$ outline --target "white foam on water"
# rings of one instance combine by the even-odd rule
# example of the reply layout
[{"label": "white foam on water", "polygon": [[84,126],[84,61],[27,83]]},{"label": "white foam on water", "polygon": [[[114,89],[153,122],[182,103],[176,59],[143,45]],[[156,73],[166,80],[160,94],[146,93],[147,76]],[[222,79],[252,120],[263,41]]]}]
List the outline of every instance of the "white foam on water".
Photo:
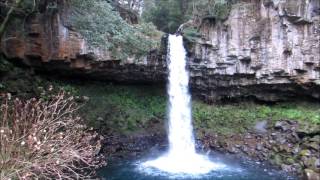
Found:
[{"label": "white foam on water", "polygon": [[169,132],[168,136],[169,140],[169,149],[167,153],[157,159],[148,161],[141,164],[142,168],[139,169],[155,168],[165,172],[177,174],[186,174],[197,175],[206,174],[212,171],[225,168],[225,164],[215,163],[209,160],[206,156],[196,153],[194,136],[193,135],[193,130],[191,112],[191,96],[189,92],[189,74],[186,68],[186,51],[183,45],[183,40],[182,36],[170,35],[168,45],[169,78],[169,85],[168,92],[170,105],[169,110]]}]

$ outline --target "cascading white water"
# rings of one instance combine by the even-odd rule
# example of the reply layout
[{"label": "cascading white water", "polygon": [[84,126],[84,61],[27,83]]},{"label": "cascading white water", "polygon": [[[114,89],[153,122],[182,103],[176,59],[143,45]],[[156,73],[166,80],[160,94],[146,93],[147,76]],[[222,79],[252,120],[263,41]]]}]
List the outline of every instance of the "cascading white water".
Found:
[{"label": "cascading white water", "polygon": [[169,110],[169,136],[168,134],[169,142],[169,152],[172,156],[176,157],[180,156],[183,152],[189,154],[195,154],[195,144],[193,135],[193,131],[191,119],[191,107],[190,103],[191,97],[189,93],[188,85],[189,81],[189,75],[186,69],[186,64],[185,57],[186,53],[183,46],[182,37],[180,36],[171,35],[169,38],[169,52],[168,56],[169,64],[169,85],[168,92],[170,105]]},{"label": "cascading white water", "polygon": [[184,48],[182,36],[170,35],[168,44],[169,78],[169,84],[168,93],[170,102],[169,113],[169,151],[165,154],[157,159],[143,163],[143,167],[152,167],[167,172],[172,173],[195,174],[205,174],[213,170],[224,167],[224,165],[211,162],[207,157],[196,153],[195,146],[195,141],[193,135],[193,131],[191,113],[191,97],[189,93],[188,82],[189,84],[189,74],[186,68],[186,52]]}]

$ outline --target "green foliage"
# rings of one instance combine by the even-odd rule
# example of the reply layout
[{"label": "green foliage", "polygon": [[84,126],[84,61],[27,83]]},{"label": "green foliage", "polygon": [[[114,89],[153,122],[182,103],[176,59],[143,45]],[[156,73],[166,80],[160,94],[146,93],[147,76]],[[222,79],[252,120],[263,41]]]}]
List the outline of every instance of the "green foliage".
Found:
[{"label": "green foliage", "polygon": [[[136,26],[138,27],[141,32],[142,33],[148,37],[152,37],[151,38],[156,40],[160,40],[161,36],[162,38],[163,33],[157,30],[156,26],[152,23],[143,22]],[[160,43],[160,41],[155,42],[158,43]],[[157,45],[160,46],[160,45],[161,44]]]},{"label": "green foliage", "polygon": [[59,89],[66,92],[70,94],[76,95],[79,94],[79,89],[71,85],[67,84],[60,84],[57,86],[61,87]]},{"label": "green foliage", "polygon": [[26,13],[30,13],[35,11],[36,10],[40,0],[23,0],[20,6],[22,10]]},{"label": "green foliage", "polygon": [[185,15],[181,6],[182,0],[163,0],[159,1],[151,0],[146,0],[146,2],[149,6],[145,7],[144,11],[142,15],[144,20],[147,22],[151,22],[156,25],[158,29],[164,32],[170,33],[174,33],[178,28],[186,19],[185,20]]},{"label": "green foliage", "polygon": [[217,18],[217,19],[224,20],[228,18],[231,8],[231,5],[229,3],[225,2],[218,2],[220,3],[216,3],[214,7],[210,12],[210,16],[211,15]]},{"label": "green foliage", "polygon": [[159,1],[153,0],[145,0],[146,4],[142,15],[145,21],[152,22],[156,25],[159,30],[169,33],[174,33],[178,28],[182,24],[187,21],[191,19],[195,20],[205,18],[214,18],[220,20],[225,20],[228,16],[230,12],[232,3],[235,3],[235,1],[229,0],[163,0]]},{"label": "green foliage", "polygon": [[[145,86],[126,86],[118,85],[92,84],[74,85],[70,84],[66,86],[71,92],[75,92],[77,96],[88,96],[90,100],[86,104],[81,111],[86,119],[89,120],[89,125],[101,130],[111,129],[122,132],[131,132],[143,129],[152,119],[161,119],[164,124],[166,118],[167,102],[166,92],[165,88]],[[192,104],[193,106],[193,119],[196,130],[197,129],[225,134],[240,133],[252,128],[257,121],[267,120],[273,122],[284,119],[301,121],[313,125],[320,124],[320,104],[306,103],[282,103],[270,106],[251,103],[245,103],[225,105],[210,105],[194,100]]]},{"label": "green foliage", "polygon": [[233,2],[226,0],[194,0],[193,3],[192,13],[193,15],[201,18],[206,17],[212,17],[221,20],[225,20],[228,16],[230,12],[231,8],[231,3]]},{"label": "green foliage", "polygon": [[[125,133],[143,130],[153,120],[159,120],[164,123],[166,118],[167,102],[166,90],[163,88],[148,86],[130,86],[106,84],[93,82],[80,84],[69,82],[48,82],[33,76],[28,76],[21,72],[17,71],[18,75],[14,75],[14,79],[6,80],[1,82],[5,88],[0,88],[0,92],[12,92],[19,96],[28,97],[31,91],[44,99],[49,99],[41,94],[52,84],[55,89],[61,89],[81,100],[83,96],[87,96],[89,100],[80,110],[82,115],[89,125],[94,127],[102,131],[109,130],[113,130]],[[280,120],[297,120],[301,122],[309,124],[311,126],[320,125],[320,103],[281,103],[274,105],[265,105],[250,103],[246,103],[223,105],[210,105],[194,100],[192,104],[193,121],[196,129],[215,132],[225,134],[240,133],[252,128],[256,122],[266,120],[273,122]]]},{"label": "green foliage", "polygon": [[9,72],[9,71],[13,69],[13,65],[9,62],[7,61],[9,60],[5,59],[3,55],[0,55],[0,74],[3,73]]},{"label": "green foliage", "polygon": [[15,94],[21,97],[28,98],[32,96],[33,97],[35,93],[37,95],[41,93],[39,88],[43,83],[43,79],[27,70],[19,67],[14,66],[14,64],[13,64],[2,55],[0,55],[0,94],[3,93],[10,93]]},{"label": "green foliage", "polygon": [[287,103],[283,103],[276,105],[271,106],[254,104],[252,103],[245,103],[234,105],[227,105],[209,106],[205,104],[200,102],[193,103],[194,122],[197,128],[204,129],[211,131],[222,133],[232,133],[243,132],[247,129],[252,128],[257,121],[266,120],[273,122],[284,119],[291,120],[297,120],[303,122],[308,122],[312,124],[320,124],[320,104],[304,103],[299,103],[295,104]]},{"label": "green foliage", "polygon": [[70,0],[71,6],[74,14],[70,17],[71,23],[84,37],[88,41],[91,46],[98,48],[102,48],[110,50],[115,58],[123,59],[134,55],[139,57],[148,53],[149,51],[157,46],[156,40],[151,39],[143,30],[142,32],[143,26],[134,26],[129,24],[124,20],[122,19],[117,11],[115,11],[111,4],[104,0],[97,0],[93,1],[83,0]]},{"label": "green foliage", "polygon": [[188,27],[184,29],[183,30],[183,36],[191,42],[194,42],[201,37],[201,35],[197,30],[196,28],[192,27]]},{"label": "green foliage", "polygon": [[166,100],[165,96],[161,95],[160,89],[157,87],[144,87],[146,86],[138,87],[124,86],[118,85],[116,86],[108,84],[98,84],[90,83],[92,84],[80,85],[72,84],[74,85],[56,84],[64,89],[69,89],[69,92],[75,92],[74,96],[85,96],[89,97],[89,101],[83,107],[80,111],[84,118],[88,120],[88,124],[102,131],[110,130],[115,130],[124,133],[136,131],[145,127],[150,120],[155,119],[164,119],[166,108]]}]

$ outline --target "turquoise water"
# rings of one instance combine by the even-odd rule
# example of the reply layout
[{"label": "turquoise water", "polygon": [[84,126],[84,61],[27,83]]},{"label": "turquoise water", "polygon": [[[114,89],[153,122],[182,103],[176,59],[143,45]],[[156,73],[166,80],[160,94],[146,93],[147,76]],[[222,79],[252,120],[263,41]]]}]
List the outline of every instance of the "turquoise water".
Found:
[{"label": "turquoise water", "polygon": [[269,166],[262,164],[258,162],[247,160],[238,160],[233,157],[224,157],[219,156],[219,158],[211,159],[216,162],[224,163],[227,167],[227,168],[211,172],[205,175],[198,176],[194,176],[185,174],[171,174],[159,171],[158,169],[145,168],[139,165],[146,160],[141,161],[137,160],[129,160],[113,161],[109,162],[108,167],[102,168],[99,172],[99,176],[104,179],[109,180],[170,180],[174,179],[179,180],[296,180],[298,179],[285,173],[281,171],[274,169]]}]

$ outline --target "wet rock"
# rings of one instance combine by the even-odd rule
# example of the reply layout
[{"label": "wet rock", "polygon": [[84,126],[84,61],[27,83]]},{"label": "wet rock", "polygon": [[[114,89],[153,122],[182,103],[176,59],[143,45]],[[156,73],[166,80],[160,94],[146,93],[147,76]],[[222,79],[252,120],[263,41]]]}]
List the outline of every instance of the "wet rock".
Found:
[{"label": "wet rock", "polygon": [[317,158],[315,161],[314,165],[316,169],[320,169],[320,159]]},{"label": "wet rock", "polygon": [[320,172],[319,166],[319,162],[320,163],[318,158],[314,157],[309,158],[303,157],[302,159],[305,166],[306,167],[313,170],[317,172]]},{"label": "wet rock", "polygon": [[320,141],[320,135],[317,135],[313,137],[309,140],[312,142],[317,142],[319,145]]},{"label": "wet rock", "polygon": [[276,136],[276,141],[281,144],[283,144],[287,142],[287,139],[284,137],[280,135],[277,137]]},{"label": "wet rock", "polygon": [[294,164],[295,162],[296,161],[292,158],[287,158],[286,160],[286,164]]},{"label": "wet rock", "polygon": [[297,173],[298,171],[298,173],[302,172],[302,167],[299,163],[295,163],[291,166],[294,167],[294,171]]},{"label": "wet rock", "polygon": [[314,150],[319,151],[320,147],[319,143],[315,142],[308,142],[303,144],[305,145],[304,146]]},{"label": "wet rock", "polygon": [[293,166],[284,164],[282,164],[281,167],[281,169],[287,172],[293,172],[295,170]]},{"label": "wet rock", "polygon": [[213,139],[217,139],[221,145],[220,151],[225,152],[245,155],[255,160],[264,161],[268,161],[275,165],[280,167],[284,170],[290,172],[299,173],[301,176],[304,172],[304,169],[309,169],[316,173],[320,173],[319,164],[319,151],[318,144],[320,135],[316,135],[300,137],[296,133],[300,124],[296,121],[279,121],[277,127],[269,128],[265,134],[262,134],[255,130],[253,132],[236,135],[211,137]]},{"label": "wet rock", "polygon": [[291,126],[290,125],[287,121],[277,121],[275,124],[275,128],[277,129],[281,129],[282,131],[286,131],[290,129]]},{"label": "wet rock", "polygon": [[292,153],[295,155],[299,153],[300,152],[300,148],[298,144],[297,146],[294,147]]},{"label": "wet rock", "polygon": [[255,126],[254,127],[255,132],[265,134],[263,133],[267,133],[267,121],[265,120],[263,121],[257,122]]},{"label": "wet rock", "polygon": [[291,137],[290,141],[291,139],[291,142],[297,142],[301,140],[296,132],[292,132]]},{"label": "wet rock", "polygon": [[231,153],[238,153],[240,151],[238,149],[232,146],[228,148],[228,152]]},{"label": "wet rock", "polygon": [[257,144],[256,148],[259,152],[260,151],[263,149],[263,145],[261,144]]},{"label": "wet rock", "polygon": [[241,148],[243,152],[246,152],[244,153],[248,152],[249,148],[246,146],[242,146],[242,148]]},{"label": "wet rock", "polygon": [[283,145],[279,145],[279,150],[286,153],[291,153],[292,152],[292,148],[287,144]]},{"label": "wet rock", "polygon": [[272,163],[276,165],[281,166],[282,164],[282,159],[280,155],[279,154],[275,154],[275,156],[274,154],[271,160]]},{"label": "wet rock", "polygon": [[303,156],[302,158],[301,156],[301,161],[302,161],[304,166],[307,167],[312,167],[313,162],[312,159],[305,156]]},{"label": "wet rock", "polygon": [[312,136],[311,137],[315,136],[320,135],[320,130],[319,126],[316,126],[308,124],[302,124],[298,127],[297,131],[296,131],[299,136],[299,137],[303,137],[310,136],[308,137]]},{"label": "wet rock", "polygon": [[252,137],[252,135],[250,134],[246,134],[244,138],[247,139],[251,139]]},{"label": "wet rock", "polygon": [[311,151],[307,149],[302,150],[299,154],[301,155],[299,156],[311,156]]},{"label": "wet rock", "polygon": [[313,171],[314,170],[309,169],[305,169],[304,172],[304,179],[307,180],[320,180],[320,174]]},{"label": "wet rock", "polygon": [[275,153],[279,152],[279,148],[275,146],[272,147],[273,152],[277,152]]},{"label": "wet rock", "polygon": [[242,145],[236,144],[235,147],[240,148],[241,146]]}]

